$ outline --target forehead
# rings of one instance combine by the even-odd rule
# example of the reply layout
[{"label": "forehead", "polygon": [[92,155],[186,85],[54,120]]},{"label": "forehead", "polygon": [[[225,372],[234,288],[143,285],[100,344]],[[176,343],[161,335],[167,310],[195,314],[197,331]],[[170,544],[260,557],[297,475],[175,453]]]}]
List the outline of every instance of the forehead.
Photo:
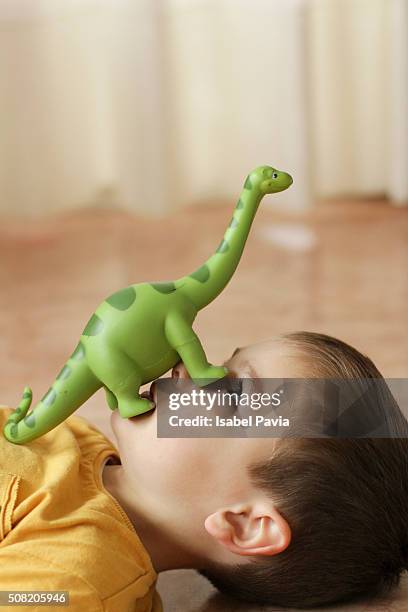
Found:
[{"label": "forehead", "polygon": [[233,351],[233,357],[236,359],[244,360],[251,359],[257,359],[265,357],[275,358],[285,353],[285,350],[281,342],[276,339],[270,339],[268,340],[259,342],[244,346],[238,347]]},{"label": "forehead", "polygon": [[[246,376],[264,378],[289,378],[299,376],[299,361],[294,354],[285,343],[273,338],[269,340],[246,346],[236,348],[229,361],[237,376]],[[255,375],[250,371],[255,371]]]}]

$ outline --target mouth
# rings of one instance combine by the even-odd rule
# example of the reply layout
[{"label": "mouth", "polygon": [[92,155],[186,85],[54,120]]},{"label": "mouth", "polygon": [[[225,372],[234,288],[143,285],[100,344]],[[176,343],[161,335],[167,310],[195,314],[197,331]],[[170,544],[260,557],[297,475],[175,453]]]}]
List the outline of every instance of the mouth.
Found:
[{"label": "mouth", "polygon": [[282,173],[282,177],[284,180],[283,186],[282,184],[283,189],[287,189],[288,188],[293,184],[293,180],[292,176],[287,173]]}]

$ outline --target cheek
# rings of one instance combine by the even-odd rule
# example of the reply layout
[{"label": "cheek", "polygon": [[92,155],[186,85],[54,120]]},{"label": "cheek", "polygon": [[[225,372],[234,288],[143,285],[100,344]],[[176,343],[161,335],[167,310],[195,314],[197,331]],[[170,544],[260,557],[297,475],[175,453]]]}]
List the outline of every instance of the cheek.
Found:
[{"label": "cheek", "polygon": [[200,469],[200,445],[196,443],[204,440],[168,438],[157,438],[155,413],[144,415],[131,420],[122,419],[115,411],[111,418],[111,423],[116,439],[122,463],[129,477],[137,483],[147,489],[171,490],[175,493],[179,493],[185,490]]}]

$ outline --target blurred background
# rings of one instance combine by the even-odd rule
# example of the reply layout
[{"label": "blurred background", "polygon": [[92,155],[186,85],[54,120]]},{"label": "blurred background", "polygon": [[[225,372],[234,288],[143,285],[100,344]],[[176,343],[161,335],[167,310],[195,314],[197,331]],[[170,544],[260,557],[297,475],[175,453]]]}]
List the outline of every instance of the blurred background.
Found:
[{"label": "blurred background", "polygon": [[[33,386],[35,400],[42,396],[74,347],[86,321],[105,296],[132,282],[175,279],[197,268],[217,248],[249,170],[266,163],[293,174],[295,184],[285,193],[264,198],[239,267],[227,290],[198,317],[195,327],[213,364],[227,358],[235,347],[266,339],[277,333],[302,329],[335,335],[370,356],[386,377],[408,376],[408,72],[408,0],[35,0],[0,0],[0,305],[1,403],[14,407],[25,384]],[[166,610],[245,610],[215,598],[201,578],[180,572],[159,578]],[[78,411],[114,441],[103,394],[98,394]]]},{"label": "blurred background", "polygon": [[259,162],[291,168],[297,183],[280,201],[291,208],[310,208],[316,196],[388,196],[394,205],[408,201],[408,45],[406,0],[38,0],[2,0],[0,4],[1,169],[0,212],[34,215],[93,205],[123,207],[132,212],[152,215],[169,214],[179,206],[204,200],[235,197],[242,175]]}]

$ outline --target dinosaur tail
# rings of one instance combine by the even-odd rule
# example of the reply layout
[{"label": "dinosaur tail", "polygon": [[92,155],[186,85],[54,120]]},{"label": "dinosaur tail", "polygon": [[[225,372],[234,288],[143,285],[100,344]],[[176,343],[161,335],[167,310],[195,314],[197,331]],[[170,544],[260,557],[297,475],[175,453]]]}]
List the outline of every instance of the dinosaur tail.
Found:
[{"label": "dinosaur tail", "polygon": [[26,415],[31,405],[32,399],[32,391],[30,387],[25,387],[22,398],[21,402],[18,406],[10,416],[7,422],[12,422],[16,423],[23,419]]},{"label": "dinosaur tail", "polygon": [[77,348],[59,373],[52,386],[32,410],[28,413],[32,400],[32,392],[29,386],[25,388],[21,402],[9,417],[3,429],[4,436],[11,442],[18,444],[23,444],[31,441],[45,434],[61,423],[76,410],[103,385],[95,376],[88,366],[84,358],[84,349],[80,343]]}]

